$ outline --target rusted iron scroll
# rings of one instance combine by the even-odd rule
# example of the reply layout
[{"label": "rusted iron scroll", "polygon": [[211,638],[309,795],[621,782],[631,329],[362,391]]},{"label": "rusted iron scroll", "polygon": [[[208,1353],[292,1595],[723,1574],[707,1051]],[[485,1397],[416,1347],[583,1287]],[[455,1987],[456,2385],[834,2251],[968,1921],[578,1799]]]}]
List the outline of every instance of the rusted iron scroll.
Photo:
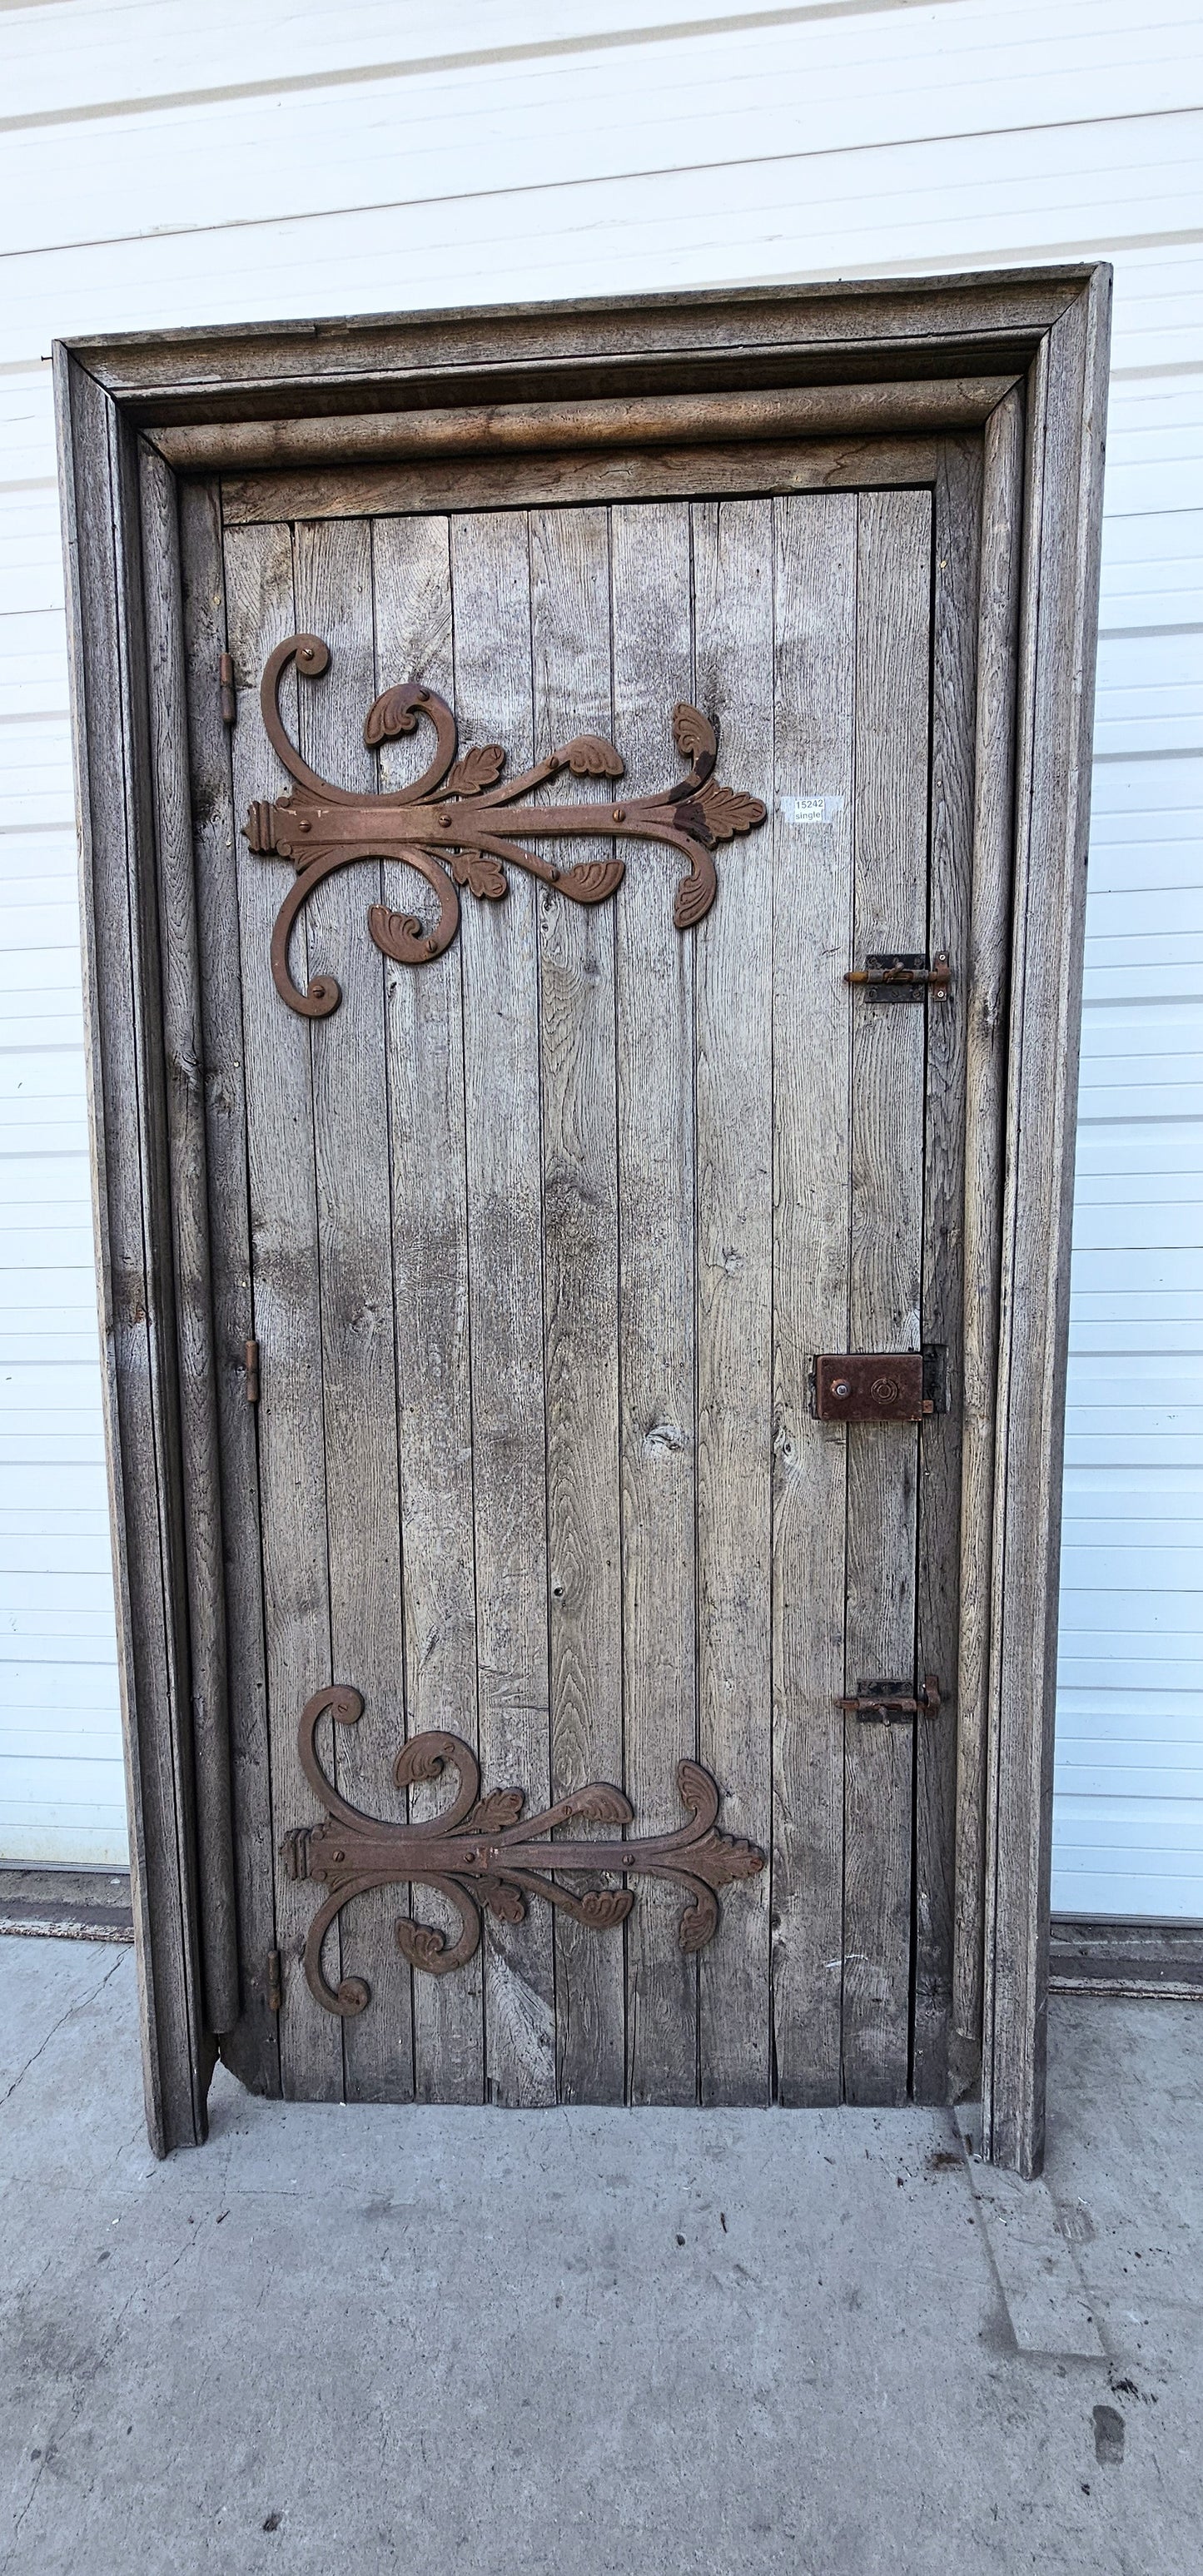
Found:
[{"label": "rusted iron scroll", "polygon": [[629,1886],[573,1888],[572,1878],[651,1876],[676,1882],[687,1897],[678,1924],[679,1946],[689,1955],[704,1949],[719,1926],[718,1889],[761,1872],[766,1856],[756,1845],[718,1830],[720,1791],[710,1772],[691,1759],[677,1765],[677,1785],[688,1819],[677,1831],[628,1841],[621,1831],[611,1838],[551,1839],[572,1822],[623,1829],[635,1820],[623,1792],[605,1783],[590,1783],[532,1817],[524,1817],[524,1790],[510,1787],[481,1794],[479,1764],[469,1745],[452,1733],[429,1731],[413,1736],[397,1754],[392,1773],[399,1790],[454,1773],[456,1789],[450,1805],[422,1823],[391,1822],[365,1815],[342,1797],[322,1766],[316,1747],[317,1728],[327,1713],[341,1727],[355,1726],[363,1711],[362,1697],[342,1684],[318,1691],[308,1700],[299,1721],[298,1748],[302,1769],[326,1815],[323,1822],[290,1831],[280,1848],[291,1878],[313,1881],[328,1891],[309,1927],[304,1950],[305,1977],[316,2001],[331,2013],[352,2017],[365,2009],[371,1990],[360,1976],[346,1976],[335,1990],[323,1975],[321,1954],[326,1934],[345,1905],[370,1889],[389,1886],[428,1887],[445,1898],[460,1921],[456,1937],[403,1914],[394,1926],[398,1945],[413,1968],[441,1977],[465,1965],[479,1948],[483,1910],[510,1924],[524,1920],[530,1898],[541,1898],[591,1929],[603,1930],[623,1922],[636,1900]]},{"label": "rusted iron scroll", "polygon": [[673,788],[607,805],[603,800],[541,805],[518,802],[561,772],[618,781],[625,766],[613,743],[597,733],[577,736],[507,782],[499,783],[507,755],[494,743],[458,755],[456,716],[439,693],[414,681],[387,689],[365,717],[364,742],[371,749],[428,721],[435,734],[435,754],[422,776],[405,788],[365,797],[318,777],[289,740],[279,709],[279,684],[290,662],[306,677],[317,678],[329,667],[329,648],[316,634],[297,634],[275,647],[262,673],[261,704],[267,736],[296,787],[280,799],[251,803],[244,832],[252,852],[292,860],[297,876],[281,907],[271,936],[271,968],[278,992],[292,1010],[314,1019],[336,1010],[341,990],[332,976],[319,974],[302,991],[289,972],[290,933],[312,890],[333,872],[361,860],[399,860],[423,877],[437,900],[433,922],[374,903],[367,914],[370,937],[385,955],[409,966],[426,965],[447,951],[460,925],[460,887],[484,901],[499,901],[508,892],[507,863],[517,865],[573,902],[592,906],[615,893],[626,867],[620,856],[560,867],[523,843],[585,837],[658,841],[679,852],[687,864],[673,903],[677,930],[693,929],[707,914],[717,892],[713,848],[765,820],[764,803],[715,783],[717,733],[697,708],[681,703],[672,712],[673,741],[692,767]]}]

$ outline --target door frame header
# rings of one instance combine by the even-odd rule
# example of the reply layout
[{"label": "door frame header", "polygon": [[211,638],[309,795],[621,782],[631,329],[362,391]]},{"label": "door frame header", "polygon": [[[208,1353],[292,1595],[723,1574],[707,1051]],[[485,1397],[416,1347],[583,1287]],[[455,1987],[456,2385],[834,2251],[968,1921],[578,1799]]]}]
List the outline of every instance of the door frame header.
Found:
[{"label": "door frame header", "polygon": [[986,1245],[991,1278],[989,1348],[977,1381],[967,1362],[964,1412],[977,1500],[966,1498],[960,1579],[981,1678],[962,1728],[957,1831],[958,2023],[982,2058],[985,2152],[1026,2174],[1039,2170],[1043,2143],[1054,1682],[1071,1205],[1111,281],[1106,264],[840,282],[99,337],[54,344],[80,850],[82,943],[104,1388],[148,2125],[157,2152],[202,2139],[216,2034],[237,2002],[219,1531],[198,1524],[191,1459],[214,1445],[198,996],[184,717],[173,696],[184,649],[176,490],[181,478],[510,457],[813,441],[811,483],[851,481],[850,441],[971,433],[984,439],[985,489],[978,659],[975,888],[995,887],[995,927],[982,915],[970,1034],[998,1072],[997,1225],[969,1189],[965,1224]]}]

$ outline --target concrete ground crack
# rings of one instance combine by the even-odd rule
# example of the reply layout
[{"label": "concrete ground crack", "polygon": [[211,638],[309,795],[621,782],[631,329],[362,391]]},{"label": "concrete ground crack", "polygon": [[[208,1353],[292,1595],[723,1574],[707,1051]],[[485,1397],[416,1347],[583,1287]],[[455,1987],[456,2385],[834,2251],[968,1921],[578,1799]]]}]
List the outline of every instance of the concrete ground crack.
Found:
[{"label": "concrete ground crack", "polygon": [[86,1996],[77,1996],[66,2010],[52,2026],[39,2046],[20,2069],[0,2099],[0,2109],[8,2103],[33,2066],[37,2063],[59,2031],[77,2015],[92,2008],[104,1988],[124,1963],[124,1954],[115,1960],[93,1989]]}]

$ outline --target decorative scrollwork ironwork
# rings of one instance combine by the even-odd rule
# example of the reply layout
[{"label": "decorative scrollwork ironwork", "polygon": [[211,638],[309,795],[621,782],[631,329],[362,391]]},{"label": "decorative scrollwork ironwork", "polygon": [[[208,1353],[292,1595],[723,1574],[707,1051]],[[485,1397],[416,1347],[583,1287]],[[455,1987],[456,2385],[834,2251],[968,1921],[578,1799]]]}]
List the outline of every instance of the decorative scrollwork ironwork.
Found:
[{"label": "decorative scrollwork ironwork", "polygon": [[323,1769],[316,1747],[317,1726],[328,1712],[339,1726],[355,1726],[363,1711],[362,1695],[347,1685],[316,1691],[303,1709],[297,1734],[300,1764],[326,1814],[324,1822],[289,1832],[280,1847],[291,1878],[313,1880],[329,1890],[309,1926],[304,1952],[305,1977],[316,2000],[329,2012],[353,2017],[367,2006],[371,1990],[360,1976],[347,1976],[333,1989],[322,1972],[324,1938],[345,1904],[370,1889],[395,1885],[428,1886],[447,1900],[460,1921],[456,1938],[404,1916],[395,1925],[397,1944],[413,1968],[442,1976],[466,1964],[479,1948],[483,1908],[509,1924],[523,1921],[530,1897],[539,1897],[598,1931],[623,1922],[636,1900],[628,1886],[576,1890],[561,1883],[565,1878],[650,1876],[676,1881],[687,1897],[677,1926],[680,1946],[689,1955],[703,1949],[719,1924],[718,1888],[761,1871],[765,1856],[758,1846],[717,1829],[720,1792],[709,1770],[689,1759],[677,1765],[677,1786],[689,1820],[676,1831],[629,1841],[623,1837],[554,1841],[552,1835],[573,1821],[623,1828],[633,1822],[633,1810],[620,1789],[592,1782],[532,1817],[524,1817],[525,1792],[514,1787],[481,1794],[479,1765],[471,1747],[452,1733],[429,1731],[412,1737],[397,1754],[392,1773],[400,1790],[454,1772],[458,1784],[450,1806],[418,1824],[370,1818],[343,1798]]},{"label": "decorative scrollwork ironwork", "polygon": [[513,778],[499,785],[506,755],[498,744],[479,746],[459,756],[455,715],[437,691],[414,682],[392,687],[375,700],[364,723],[364,743],[372,749],[428,720],[435,733],[435,756],[420,777],[407,787],[366,797],[321,779],[289,741],[279,708],[279,683],[292,660],[306,677],[317,678],[329,667],[329,648],[316,634],[297,634],[276,646],[263,669],[260,698],[267,737],[297,786],[279,799],[251,803],[244,832],[254,853],[293,860],[297,879],[280,908],[271,939],[271,972],[282,999],[296,1012],[318,1019],[337,1009],[341,989],[330,975],[317,975],[303,992],[292,979],[287,958],[291,931],[311,891],[335,870],[364,859],[401,861],[425,878],[439,906],[433,924],[375,903],[367,912],[371,938],[386,956],[417,967],[445,953],[459,929],[461,886],[482,900],[499,901],[509,891],[504,862],[512,862],[574,902],[593,905],[613,895],[626,870],[623,859],[587,860],[563,869],[520,843],[574,837],[631,838],[661,842],[681,852],[689,865],[673,900],[675,925],[683,932],[703,920],[717,892],[713,848],[765,820],[764,802],[715,783],[717,733],[700,711],[683,703],[672,712],[673,740],[692,767],[674,788],[619,802],[534,805],[516,802],[560,772],[618,780],[625,765],[614,745],[600,734],[581,734]]}]

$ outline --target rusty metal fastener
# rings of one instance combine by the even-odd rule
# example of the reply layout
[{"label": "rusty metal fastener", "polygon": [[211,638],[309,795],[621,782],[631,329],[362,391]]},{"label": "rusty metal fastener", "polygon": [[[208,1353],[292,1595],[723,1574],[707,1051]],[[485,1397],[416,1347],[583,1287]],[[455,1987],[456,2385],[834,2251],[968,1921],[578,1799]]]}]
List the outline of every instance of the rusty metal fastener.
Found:
[{"label": "rusty metal fastener", "polygon": [[[636,1901],[629,1877],[674,1881],[686,1899],[677,1927],[678,1946],[690,1957],[705,1947],[719,1927],[719,1891],[764,1869],[765,1853],[752,1842],[719,1829],[720,1789],[710,1773],[691,1759],[677,1764],[677,1786],[688,1820],[676,1830],[627,1839],[633,1809],[621,1790],[604,1782],[587,1782],[529,1818],[523,1789],[507,1787],[482,1794],[479,1764],[469,1745],[450,1732],[423,1731],[401,1746],[392,1769],[397,1789],[455,1774],[458,1788],[452,1802],[418,1824],[374,1817],[346,1802],[316,1754],[316,1730],[328,1714],[343,1729],[357,1724],[364,1706],[358,1691],[343,1684],[315,1692],[300,1715],[298,1734],[299,1763],[325,1814],[323,1822],[290,1830],[280,1846],[290,1878],[325,1888],[304,1942],[304,1969],[311,1994],[327,2011],[351,2017],[365,2009],[371,1992],[362,1977],[346,1976],[333,1988],[322,1971],[321,1952],[326,1934],[344,1906],[361,1893],[385,1886],[432,1888],[454,1908],[460,1928],[454,1937],[406,1912],[395,1923],[395,1939],[410,1967],[440,1977],[465,1965],[479,1946],[484,1911],[508,1925],[523,1921],[531,1899],[538,1898],[594,1931],[623,1923]],[[562,1838],[562,1828],[576,1822],[617,1829],[576,1839]],[[621,1884],[598,1888],[599,1876]]]},{"label": "rusty metal fastener", "polygon": [[887,1679],[859,1680],[857,1694],[837,1697],[833,1704],[862,1721],[871,1720],[891,1722],[921,1715],[936,1716],[942,1706],[938,1677],[929,1673],[925,1677],[917,1692],[909,1691],[905,1681]]},{"label": "rusty metal fastener", "polygon": [[926,992],[936,999],[948,998],[951,987],[951,972],[949,954],[940,950],[929,961],[919,952],[885,952],[866,955],[864,967],[847,971],[844,980],[850,987],[864,987],[867,1000],[880,1003],[891,1002],[922,1001]]},{"label": "rusty metal fastener", "polygon": [[[251,851],[294,861],[298,879],[281,904],[271,938],[270,959],[275,988],[291,1009],[309,1018],[325,1017],[339,1005],[340,989],[332,975],[317,975],[304,990],[293,982],[287,954],[293,925],[312,891],[336,869],[368,860],[396,860],[423,878],[439,904],[437,918],[430,926],[412,912],[373,903],[368,912],[368,933],[385,956],[413,967],[443,954],[459,931],[461,886],[483,901],[500,901],[508,890],[507,863],[522,868],[577,904],[596,905],[613,895],[625,872],[623,857],[585,858],[554,873],[526,841],[586,840],[611,834],[669,847],[686,863],[674,896],[673,917],[678,931],[694,930],[710,909],[717,887],[713,849],[766,821],[764,801],[720,785],[716,777],[717,733],[704,713],[683,702],[671,712],[672,740],[690,768],[675,784],[611,808],[590,800],[543,805],[522,801],[564,769],[579,777],[618,780],[625,769],[616,745],[598,734],[583,734],[557,747],[507,782],[503,746],[484,743],[459,756],[455,713],[434,689],[410,682],[385,690],[366,713],[363,738],[369,751],[414,730],[419,717],[434,730],[435,754],[420,778],[407,787],[361,796],[324,779],[306,763],[285,730],[277,692],[290,662],[311,681],[329,667],[330,651],[322,637],[301,634],[286,639],[269,654],[261,677],[261,703],[267,738],[295,784],[283,797],[253,801],[243,830]],[[304,853],[295,852],[294,836],[308,822]]]}]

